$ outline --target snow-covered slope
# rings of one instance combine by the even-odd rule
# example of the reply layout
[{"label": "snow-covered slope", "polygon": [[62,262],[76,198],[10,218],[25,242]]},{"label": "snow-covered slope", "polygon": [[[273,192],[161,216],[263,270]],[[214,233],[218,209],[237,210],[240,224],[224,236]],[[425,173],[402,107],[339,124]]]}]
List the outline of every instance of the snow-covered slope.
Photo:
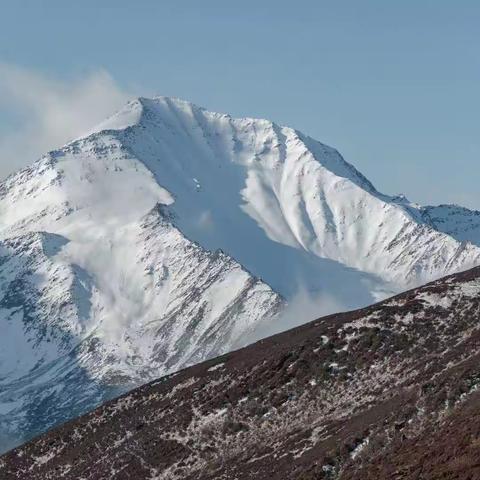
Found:
[{"label": "snow-covered slope", "polygon": [[244,270],[233,260],[222,252],[209,253],[185,238],[164,216],[158,207],[139,222],[119,231],[124,238],[107,243],[116,264],[87,254],[92,263],[81,266],[74,260],[81,255],[81,248],[58,234],[33,233],[3,241],[0,256],[2,347],[0,354],[0,422],[3,436],[13,436],[19,432],[35,433],[89,407],[129,386],[138,384],[163,372],[169,372],[231,349],[233,342],[266,315],[274,315],[281,304],[280,298],[267,286]]},{"label": "snow-covered slope", "polygon": [[46,156],[0,184],[0,327],[4,333],[0,340],[0,435],[10,439],[15,432],[23,432],[26,438],[131,386],[229,350],[253,337],[259,325],[266,334],[268,324],[298,322],[306,308],[284,310],[284,298],[298,306],[298,292],[305,292],[318,302],[318,315],[331,308],[353,308],[430,279],[480,263],[480,248],[467,240],[478,242],[477,230],[464,228],[461,235],[440,221],[444,211],[422,208],[399,198],[383,195],[336,151],[292,129],[265,120],[239,119],[205,110],[176,98],[137,99],[85,136]]},{"label": "snow-covered slope", "polygon": [[5,182],[1,190],[0,289],[0,320],[2,331],[0,354],[0,437],[8,446],[21,433],[25,438],[88,408],[128,387],[229,350],[238,339],[249,332],[260,319],[275,316],[283,303],[280,296],[221,251],[208,251],[184,236],[176,227],[165,205],[172,202],[171,195],[159,186],[145,167],[129,155],[109,136],[83,142],[81,151],[76,144],[49,156]]},{"label": "snow-covered slope", "polygon": [[[382,284],[386,281],[405,286],[476,264],[480,253],[476,246],[460,243],[423,218],[421,208],[381,194],[353,167],[344,161],[338,152],[290,128],[282,127],[266,120],[234,119],[226,115],[211,113],[186,102],[164,98],[140,99],[127,106],[127,111],[119,114],[103,124],[102,128],[124,127],[128,117],[133,126],[111,133],[152,172],[158,182],[176,198],[172,208],[178,217],[178,225],[188,236],[211,248],[224,248],[244,265],[288,296],[296,283],[291,281],[296,275],[313,288],[319,274],[324,274],[327,265],[319,258],[339,262],[330,267],[337,271],[339,264],[380,277]],[[278,258],[283,258],[289,285],[278,285]],[[300,259],[306,253],[310,270],[306,276],[307,268]]]},{"label": "snow-covered slope", "polygon": [[457,205],[446,205],[432,206],[421,207],[421,210],[425,217],[426,221],[431,223],[434,228],[440,231],[448,234],[460,241],[465,242],[469,241],[480,246],[480,211],[473,211]]}]

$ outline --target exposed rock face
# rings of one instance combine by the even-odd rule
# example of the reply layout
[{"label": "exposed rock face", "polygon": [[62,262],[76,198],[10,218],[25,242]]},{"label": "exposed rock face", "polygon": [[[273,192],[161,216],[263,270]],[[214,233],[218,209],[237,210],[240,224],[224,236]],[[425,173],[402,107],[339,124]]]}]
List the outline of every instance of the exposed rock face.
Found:
[{"label": "exposed rock face", "polygon": [[290,331],[269,338],[245,348],[189,368],[139,388],[15,450],[0,458],[0,477],[11,479],[232,479],[305,479],[478,478],[480,447],[480,397],[476,390],[480,382],[480,268],[433,282],[362,310],[326,317]]}]

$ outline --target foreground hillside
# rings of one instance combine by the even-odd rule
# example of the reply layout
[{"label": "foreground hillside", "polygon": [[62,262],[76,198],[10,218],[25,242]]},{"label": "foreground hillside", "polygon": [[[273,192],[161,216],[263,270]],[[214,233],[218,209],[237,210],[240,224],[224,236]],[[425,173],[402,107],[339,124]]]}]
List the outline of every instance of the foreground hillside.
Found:
[{"label": "foreground hillside", "polygon": [[17,479],[224,479],[350,479],[471,479],[480,477],[480,392],[476,391],[480,381],[480,267],[442,279],[362,310],[330,316],[264,340],[245,348],[192,367],[144,386],[48,433],[0,458],[0,478]]}]

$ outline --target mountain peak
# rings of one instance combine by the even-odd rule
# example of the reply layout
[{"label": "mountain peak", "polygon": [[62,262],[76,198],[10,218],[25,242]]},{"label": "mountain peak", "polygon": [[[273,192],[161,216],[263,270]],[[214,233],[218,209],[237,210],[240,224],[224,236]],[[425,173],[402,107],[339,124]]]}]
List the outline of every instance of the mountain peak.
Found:
[{"label": "mountain peak", "polygon": [[106,130],[121,130],[141,124],[145,120],[152,120],[155,116],[158,121],[170,110],[197,111],[207,111],[202,107],[200,107],[190,102],[177,97],[161,96],[155,96],[151,98],[145,97],[138,97],[129,101],[120,109],[112,115],[103,121],[87,133],[83,137]]},{"label": "mountain peak", "polygon": [[[323,166],[339,176],[350,179],[373,193],[378,193],[369,180],[365,177],[352,165],[344,160],[338,151],[309,137],[301,132],[292,128],[279,125],[269,120],[258,118],[247,117],[235,118],[227,114],[210,111],[203,107],[177,97],[161,96],[156,96],[151,98],[141,97],[132,100],[110,117],[98,125],[84,136],[103,131],[113,130],[122,131],[131,127],[140,126],[145,127],[162,124],[174,129],[180,126],[183,130],[201,129],[205,128],[204,136],[219,135],[218,128],[224,130],[231,126],[244,130],[257,128],[274,138],[265,140],[270,144],[281,141],[282,137],[288,136],[290,142],[297,142],[303,145],[305,151],[310,151]],[[252,152],[252,156],[256,156],[257,152]],[[329,154],[327,159],[325,152]]]}]

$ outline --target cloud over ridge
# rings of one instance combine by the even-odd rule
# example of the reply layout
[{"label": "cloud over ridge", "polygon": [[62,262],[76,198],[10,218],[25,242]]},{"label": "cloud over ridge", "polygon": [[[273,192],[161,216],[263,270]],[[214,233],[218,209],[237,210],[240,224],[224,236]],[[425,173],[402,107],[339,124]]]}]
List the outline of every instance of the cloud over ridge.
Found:
[{"label": "cloud over ridge", "polygon": [[111,75],[104,69],[98,69],[69,81],[65,81],[47,76],[35,70],[19,67],[15,65],[0,62],[0,109],[15,121],[0,122],[0,179],[33,161],[47,151],[57,148],[80,136],[117,109],[131,97],[127,91],[118,85]]}]

